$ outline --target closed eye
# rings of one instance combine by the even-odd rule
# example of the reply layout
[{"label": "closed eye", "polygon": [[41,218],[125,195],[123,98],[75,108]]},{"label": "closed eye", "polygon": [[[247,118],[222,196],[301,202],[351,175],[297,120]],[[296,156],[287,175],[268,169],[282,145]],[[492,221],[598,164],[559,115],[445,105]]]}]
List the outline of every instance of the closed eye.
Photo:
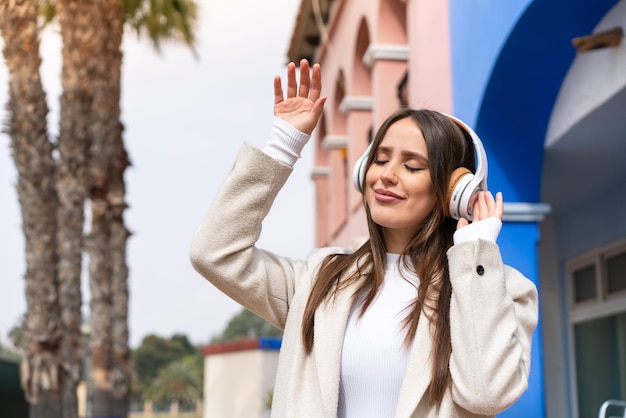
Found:
[{"label": "closed eye", "polygon": [[[404,166],[408,171],[413,173],[425,170],[425,168],[421,167],[414,167],[408,164],[404,164]],[[381,166],[389,162],[389,160],[381,159],[374,159],[372,163],[373,164]]]},{"label": "closed eye", "polygon": [[410,172],[417,172],[423,170],[425,169],[423,168],[417,167],[413,167],[406,164],[405,163],[405,168]]}]

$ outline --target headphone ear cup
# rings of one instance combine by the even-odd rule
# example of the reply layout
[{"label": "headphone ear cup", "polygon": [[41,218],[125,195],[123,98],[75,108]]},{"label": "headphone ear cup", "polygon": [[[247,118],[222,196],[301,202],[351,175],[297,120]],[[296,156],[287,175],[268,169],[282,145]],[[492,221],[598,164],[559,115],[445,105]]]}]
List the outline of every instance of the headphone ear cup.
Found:
[{"label": "headphone ear cup", "polygon": [[446,200],[448,205],[445,209],[445,216],[457,219],[464,217],[463,210],[459,205],[462,200],[463,193],[468,183],[472,180],[474,176],[470,170],[460,166],[451,173]]},{"label": "headphone ear cup", "polygon": [[366,157],[365,155],[359,158],[355,164],[353,171],[353,184],[356,189],[359,193],[362,193],[362,185],[364,172],[364,168]]},{"label": "headphone ear cup", "polygon": [[359,193],[363,193],[362,187],[365,175],[367,160],[372,147],[373,142],[370,144],[360,158],[357,160],[353,169],[353,184],[356,189]]}]

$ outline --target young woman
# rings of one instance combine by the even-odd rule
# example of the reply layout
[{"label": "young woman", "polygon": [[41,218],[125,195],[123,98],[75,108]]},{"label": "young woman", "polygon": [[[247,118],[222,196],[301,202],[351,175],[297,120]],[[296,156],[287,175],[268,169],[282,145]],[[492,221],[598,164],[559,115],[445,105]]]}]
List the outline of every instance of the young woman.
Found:
[{"label": "young woman", "polygon": [[362,190],[370,239],[353,253],[336,248],[317,249],[307,260],[293,260],[256,247],[262,222],[322,114],[325,98],[321,96],[321,70],[317,64],[311,68],[304,59],[300,64],[300,82],[296,78],[295,63],[287,67],[287,94],[284,98],[280,76],[274,79],[275,102],[272,134],[263,151],[245,144],[191,244],[191,261],[196,270],[234,300],[284,331],[272,408],[272,417],[319,418],[490,417],[512,405],[527,388],[532,335],[538,319],[536,287],[518,271],[503,264],[496,241],[503,212],[502,196],[480,191],[470,206],[472,221],[450,217],[450,192],[460,167],[474,171],[476,164],[470,129],[451,117],[434,111],[402,109],[389,117],[380,128],[364,161],[364,176],[356,178],[356,186]]}]

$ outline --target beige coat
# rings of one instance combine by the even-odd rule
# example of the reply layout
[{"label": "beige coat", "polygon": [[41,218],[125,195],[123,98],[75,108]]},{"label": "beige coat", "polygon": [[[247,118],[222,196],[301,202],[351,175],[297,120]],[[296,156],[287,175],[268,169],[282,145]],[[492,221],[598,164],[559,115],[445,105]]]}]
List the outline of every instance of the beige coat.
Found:
[{"label": "beige coat", "polygon": [[[309,355],[304,352],[301,335],[301,320],[316,270],[324,256],[341,250],[329,249],[314,251],[306,261],[292,260],[255,247],[261,231],[261,223],[292,170],[249,145],[245,145],[203,222],[194,236],[191,248],[191,261],[196,270],[227,295],[284,331],[273,401],[272,418],[333,418],[337,417],[340,373],[340,361],[344,331],[350,310],[350,299],[353,289],[348,288],[316,312],[313,352]],[[492,416],[514,403],[527,388],[530,365],[531,340],[538,316],[536,287],[516,270],[503,264],[497,244],[477,240],[454,246],[447,252],[453,289],[450,312],[452,351],[450,370],[453,382],[438,410],[429,403],[426,393],[431,378],[429,321],[422,315],[411,351],[395,414],[395,418],[424,417],[477,417]],[[286,235],[285,239],[299,239]]]}]

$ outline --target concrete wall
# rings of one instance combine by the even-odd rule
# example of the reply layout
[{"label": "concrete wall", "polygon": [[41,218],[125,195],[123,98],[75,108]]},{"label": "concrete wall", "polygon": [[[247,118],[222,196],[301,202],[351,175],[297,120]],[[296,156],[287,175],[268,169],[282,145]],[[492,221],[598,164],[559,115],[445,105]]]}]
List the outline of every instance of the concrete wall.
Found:
[{"label": "concrete wall", "polygon": [[204,418],[261,418],[269,416],[269,412],[276,373],[279,351],[277,346],[264,347],[258,340],[248,341],[241,344],[234,343],[229,345],[213,346],[209,353],[205,348],[204,391]]}]

